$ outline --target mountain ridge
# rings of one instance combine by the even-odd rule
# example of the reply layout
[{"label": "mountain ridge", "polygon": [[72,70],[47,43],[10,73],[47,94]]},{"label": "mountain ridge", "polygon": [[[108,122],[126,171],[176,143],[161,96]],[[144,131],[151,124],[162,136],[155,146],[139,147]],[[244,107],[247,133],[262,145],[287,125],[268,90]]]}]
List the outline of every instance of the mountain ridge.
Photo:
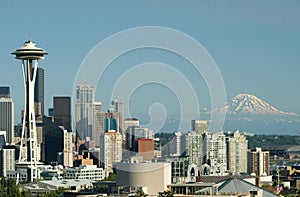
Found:
[{"label": "mountain ridge", "polygon": [[286,115],[299,116],[299,115],[293,112],[288,112],[282,111],[273,106],[261,99],[254,95],[242,93],[243,94],[238,94],[234,97],[228,102],[226,104],[223,108],[221,108],[222,111],[226,111],[227,114],[252,114],[271,115]]}]

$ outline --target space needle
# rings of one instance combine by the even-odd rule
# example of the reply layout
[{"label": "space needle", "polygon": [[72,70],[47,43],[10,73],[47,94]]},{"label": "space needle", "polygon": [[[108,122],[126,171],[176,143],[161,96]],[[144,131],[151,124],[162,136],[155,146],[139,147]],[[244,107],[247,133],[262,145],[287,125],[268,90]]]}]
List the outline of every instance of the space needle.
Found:
[{"label": "space needle", "polygon": [[27,174],[27,182],[33,182],[37,180],[38,176],[38,171],[37,167],[39,163],[38,158],[37,134],[36,127],[35,115],[34,104],[34,95],[35,81],[37,72],[38,64],[38,60],[44,59],[44,55],[48,54],[45,50],[36,47],[34,41],[26,41],[23,47],[19,48],[10,54],[15,55],[15,58],[21,60],[22,64],[22,68],[24,81],[25,95],[25,108],[23,116],[22,130],[21,137],[20,150],[19,159],[16,164],[17,172],[17,183],[19,183],[20,175],[21,171]]}]

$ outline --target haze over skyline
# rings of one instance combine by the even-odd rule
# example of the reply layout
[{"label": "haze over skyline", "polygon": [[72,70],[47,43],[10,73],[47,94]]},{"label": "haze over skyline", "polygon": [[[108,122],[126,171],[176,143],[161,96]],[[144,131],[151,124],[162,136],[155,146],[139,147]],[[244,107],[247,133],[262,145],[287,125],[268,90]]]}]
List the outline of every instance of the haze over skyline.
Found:
[{"label": "haze over skyline", "polygon": [[[10,53],[17,48],[21,47],[26,40],[30,39],[36,42],[38,47],[45,49],[49,54],[39,65],[45,69],[45,113],[52,104],[52,97],[59,95],[72,95],[74,79],[81,63],[89,52],[100,42],[111,35],[130,28],[145,26],[161,26],[178,30],[194,38],[206,48],[218,66],[222,75],[228,100],[240,93],[249,93],[257,96],[279,109],[284,111],[300,113],[300,106],[298,102],[300,95],[296,85],[300,83],[299,53],[300,49],[300,24],[299,1],[251,1],[247,2],[233,1],[226,2],[212,1],[191,1],[187,2],[179,1],[153,1],[149,2],[131,1],[131,3],[110,1],[110,2],[91,1],[87,3],[68,1],[59,2],[19,1],[1,2],[0,10],[1,24],[0,67],[0,86],[10,86],[12,97],[15,103],[16,124],[20,121],[20,112],[24,104],[24,89],[20,62],[16,61]],[[185,70],[181,71],[196,89],[201,108],[210,106],[210,95],[206,84],[201,75],[197,76],[184,60],[171,53],[159,50],[143,49],[119,58],[114,62],[108,71],[106,76],[98,85],[95,100],[103,101],[105,111],[109,104],[109,93],[108,89],[112,88],[115,81],[125,70],[137,64],[145,62],[162,62]],[[176,104],[176,100],[171,92],[154,83],[154,85],[136,89],[131,102],[136,106],[135,113],[148,112],[144,107],[159,101],[167,106],[168,101]],[[24,11],[31,8],[32,12]],[[169,108],[174,108],[170,103]]]}]

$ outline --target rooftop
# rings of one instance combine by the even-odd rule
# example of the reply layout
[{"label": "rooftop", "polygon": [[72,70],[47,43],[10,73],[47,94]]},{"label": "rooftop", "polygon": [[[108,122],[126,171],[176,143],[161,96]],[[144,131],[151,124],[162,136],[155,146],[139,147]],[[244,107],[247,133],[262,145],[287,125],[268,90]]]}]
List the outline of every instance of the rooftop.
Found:
[{"label": "rooftop", "polygon": [[44,50],[35,46],[36,44],[35,42],[31,41],[26,41],[24,44],[24,46],[20,48],[15,50],[15,51],[10,54],[15,55],[16,55],[15,59],[43,59],[45,54],[46,56],[48,53]]}]

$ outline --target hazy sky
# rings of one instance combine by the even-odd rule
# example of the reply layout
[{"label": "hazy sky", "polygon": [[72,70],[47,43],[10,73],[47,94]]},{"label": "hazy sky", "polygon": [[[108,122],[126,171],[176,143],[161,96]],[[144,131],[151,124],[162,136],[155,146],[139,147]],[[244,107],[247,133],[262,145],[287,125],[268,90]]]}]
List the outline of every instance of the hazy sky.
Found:
[{"label": "hazy sky", "polygon": [[[299,59],[300,55],[300,1],[295,0],[281,1],[239,1],[147,1],[73,1],[1,1],[0,6],[0,85],[10,85],[13,99],[15,103],[16,122],[18,122],[19,114],[23,106],[24,89],[20,62],[14,59],[10,52],[22,46],[28,38],[37,42],[37,46],[45,49],[49,54],[39,65],[45,69],[45,94],[46,102],[45,111],[52,106],[52,97],[59,95],[72,95],[74,79],[81,63],[89,52],[99,43],[106,38],[120,31],[141,26],[162,26],[178,30],[190,36],[203,45],[210,54],[218,66],[224,81],[228,100],[239,93],[248,93],[256,95],[281,110],[300,113],[299,99],[300,69]],[[132,66],[146,62],[162,62],[182,69],[187,63],[175,55],[161,50],[141,49],[117,59],[107,72],[108,73],[97,89],[96,100],[102,102],[107,108],[110,89],[118,78],[123,73]],[[170,114],[177,110],[177,104],[178,100],[171,91],[167,91],[158,84],[152,84],[135,90],[131,101],[125,101],[132,103],[132,108],[140,108],[135,113],[141,113],[145,103],[165,103],[166,110],[171,102],[176,104],[169,106],[171,110]],[[201,76],[195,76],[192,69],[188,69],[182,72],[196,90],[201,109],[210,105],[210,97],[207,85]],[[116,66],[124,64],[123,71]]]}]

